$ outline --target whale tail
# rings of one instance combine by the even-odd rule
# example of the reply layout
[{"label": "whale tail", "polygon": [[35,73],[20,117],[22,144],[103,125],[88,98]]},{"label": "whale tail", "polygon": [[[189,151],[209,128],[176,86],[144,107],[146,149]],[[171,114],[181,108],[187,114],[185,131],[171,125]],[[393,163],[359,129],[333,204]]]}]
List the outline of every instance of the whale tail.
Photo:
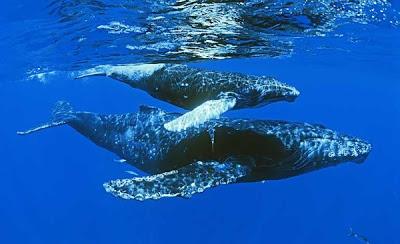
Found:
[{"label": "whale tail", "polygon": [[74,116],[74,115],[72,107],[68,102],[62,101],[58,101],[54,106],[52,114],[52,118],[50,122],[46,123],[34,128],[24,131],[18,131],[17,134],[20,135],[27,135],[35,132],[54,127],[60,126],[66,124],[75,117]]}]

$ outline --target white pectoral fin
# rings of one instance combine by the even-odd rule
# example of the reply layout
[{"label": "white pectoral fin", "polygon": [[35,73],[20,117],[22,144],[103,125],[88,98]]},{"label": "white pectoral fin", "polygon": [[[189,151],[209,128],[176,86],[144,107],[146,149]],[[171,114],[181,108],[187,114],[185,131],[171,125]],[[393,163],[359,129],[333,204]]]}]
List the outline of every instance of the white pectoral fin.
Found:
[{"label": "white pectoral fin", "polygon": [[191,111],[165,124],[164,125],[165,129],[175,132],[179,132],[193,126],[198,126],[206,122],[211,119],[219,118],[221,114],[233,108],[236,104],[236,98],[232,97],[226,97],[216,100],[210,100],[202,104]]},{"label": "white pectoral fin", "polygon": [[17,131],[17,134],[20,135],[26,135],[31,134],[35,132],[36,132],[50,128],[59,126],[64,125],[68,122],[65,121],[55,121],[57,122],[52,122],[45,124],[42,125],[35,128],[24,131]]},{"label": "white pectoral fin", "polygon": [[156,200],[157,199],[171,197],[181,197],[188,198],[195,194],[200,193],[210,188],[237,182],[241,178],[250,173],[250,168],[245,165],[232,162],[222,162],[214,161],[204,162],[198,161],[178,169],[150,176],[136,177],[129,179],[119,179],[108,182],[103,185],[106,191],[117,197],[142,201],[150,199]]}]

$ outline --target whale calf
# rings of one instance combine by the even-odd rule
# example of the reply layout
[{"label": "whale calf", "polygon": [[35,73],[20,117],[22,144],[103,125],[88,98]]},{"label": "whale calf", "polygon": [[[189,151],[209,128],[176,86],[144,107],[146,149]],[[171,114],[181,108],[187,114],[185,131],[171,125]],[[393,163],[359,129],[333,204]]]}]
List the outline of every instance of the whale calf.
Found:
[{"label": "whale calf", "polygon": [[130,164],[148,174],[147,176],[113,180],[104,184],[106,191],[125,199],[143,200],[177,196],[188,197],[212,187],[229,183],[252,182],[287,178],[346,162],[361,163],[366,159],[371,149],[371,145],[363,140],[350,136],[344,135],[319,125],[281,121],[263,120],[231,119],[223,118],[210,120],[197,127],[192,127],[178,133],[165,130],[164,124],[182,115],[178,113],[169,113],[154,107],[142,106],[138,112],[118,115],[104,115],[87,112],[75,112],[67,102],[58,102],[55,107],[52,120],[47,124],[17,134],[24,135],[55,126],[68,125],[98,145],[116,154]]},{"label": "whale calf", "polygon": [[186,129],[192,126],[197,126],[213,118],[217,118],[223,113],[232,109],[236,109],[256,107],[279,101],[294,101],[299,94],[297,89],[271,77],[247,75],[237,73],[209,71],[178,64],[127,64],[125,65],[101,65],[81,72],[77,78],[102,75],[110,77],[128,84],[133,87],[146,91],[152,96],[156,98],[170,103],[185,109],[193,110],[176,119],[165,124],[165,128],[169,130],[178,132]]}]

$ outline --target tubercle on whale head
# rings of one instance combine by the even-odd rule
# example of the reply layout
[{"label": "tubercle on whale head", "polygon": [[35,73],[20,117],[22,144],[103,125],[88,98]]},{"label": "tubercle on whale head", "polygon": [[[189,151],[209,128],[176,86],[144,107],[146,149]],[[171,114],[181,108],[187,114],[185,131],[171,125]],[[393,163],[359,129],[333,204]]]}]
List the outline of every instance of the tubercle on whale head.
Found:
[{"label": "tubercle on whale head", "polygon": [[268,78],[267,82],[266,84],[259,87],[258,89],[262,95],[261,98],[262,99],[264,103],[270,103],[280,101],[294,102],[296,99],[300,94],[300,92],[294,87],[279,81],[274,78]]},{"label": "tubercle on whale head", "polygon": [[341,144],[342,148],[341,150],[334,151],[335,156],[346,161],[348,161],[358,163],[363,163],[367,158],[372,149],[372,145],[369,143],[363,140],[356,138],[344,136],[339,144]]},{"label": "tubercle on whale head", "polygon": [[353,137],[342,135],[335,135],[337,136],[329,137],[311,138],[307,139],[302,142],[302,148],[304,148],[302,157],[306,157],[303,161],[305,160],[314,163],[314,165],[322,167],[326,167],[328,166],[346,162],[363,163],[367,158],[372,149],[372,145],[366,141]]},{"label": "tubercle on whale head", "polygon": [[296,98],[300,95],[300,92],[294,87],[288,86],[284,88],[284,92],[283,93],[286,101],[290,102],[294,102]]}]

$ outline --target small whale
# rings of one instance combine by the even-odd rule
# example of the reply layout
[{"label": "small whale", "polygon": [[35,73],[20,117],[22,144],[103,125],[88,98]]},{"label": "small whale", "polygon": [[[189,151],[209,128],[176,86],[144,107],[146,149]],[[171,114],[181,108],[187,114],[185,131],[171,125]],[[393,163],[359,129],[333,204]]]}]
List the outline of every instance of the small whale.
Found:
[{"label": "small whale", "polygon": [[138,112],[115,115],[104,115],[87,112],[75,112],[67,102],[58,102],[55,107],[52,120],[47,124],[17,134],[26,135],[44,129],[67,124],[99,146],[111,151],[150,176],[113,180],[104,184],[106,190],[119,198],[141,200],[180,196],[188,197],[212,187],[225,184],[244,182],[258,182],[288,178],[349,161],[359,163],[366,159],[371,149],[371,144],[357,138],[341,134],[320,125],[269,120],[227,119],[214,119],[200,125],[177,133],[166,130],[164,124],[182,115],[178,113],[170,113],[154,107],[142,106]]},{"label": "small whale", "polygon": [[217,118],[223,113],[229,110],[234,109],[250,108],[262,106],[273,102],[282,101],[294,101],[300,93],[297,89],[279,81],[271,77],[247,75],[229,72],[219,72],[200,69],[178,64],[128,64],[124,65],[101,65],[81,72],[77,79],[92,76],[106,76],[123,82],[131,86],[145,91],[155,98],[159,99],[191,111],[176,119],[165,124],[167,130],[178,132],[186,129],[192,126],[197,126],[213,118]]},{"label": "small whale", "polygon": [[359,240],[360,241],[366,244],[370,244],[370,242],[368,238],[367,237],[360,234],[356,232],[350,227],[350,229],[349,236]]}]

